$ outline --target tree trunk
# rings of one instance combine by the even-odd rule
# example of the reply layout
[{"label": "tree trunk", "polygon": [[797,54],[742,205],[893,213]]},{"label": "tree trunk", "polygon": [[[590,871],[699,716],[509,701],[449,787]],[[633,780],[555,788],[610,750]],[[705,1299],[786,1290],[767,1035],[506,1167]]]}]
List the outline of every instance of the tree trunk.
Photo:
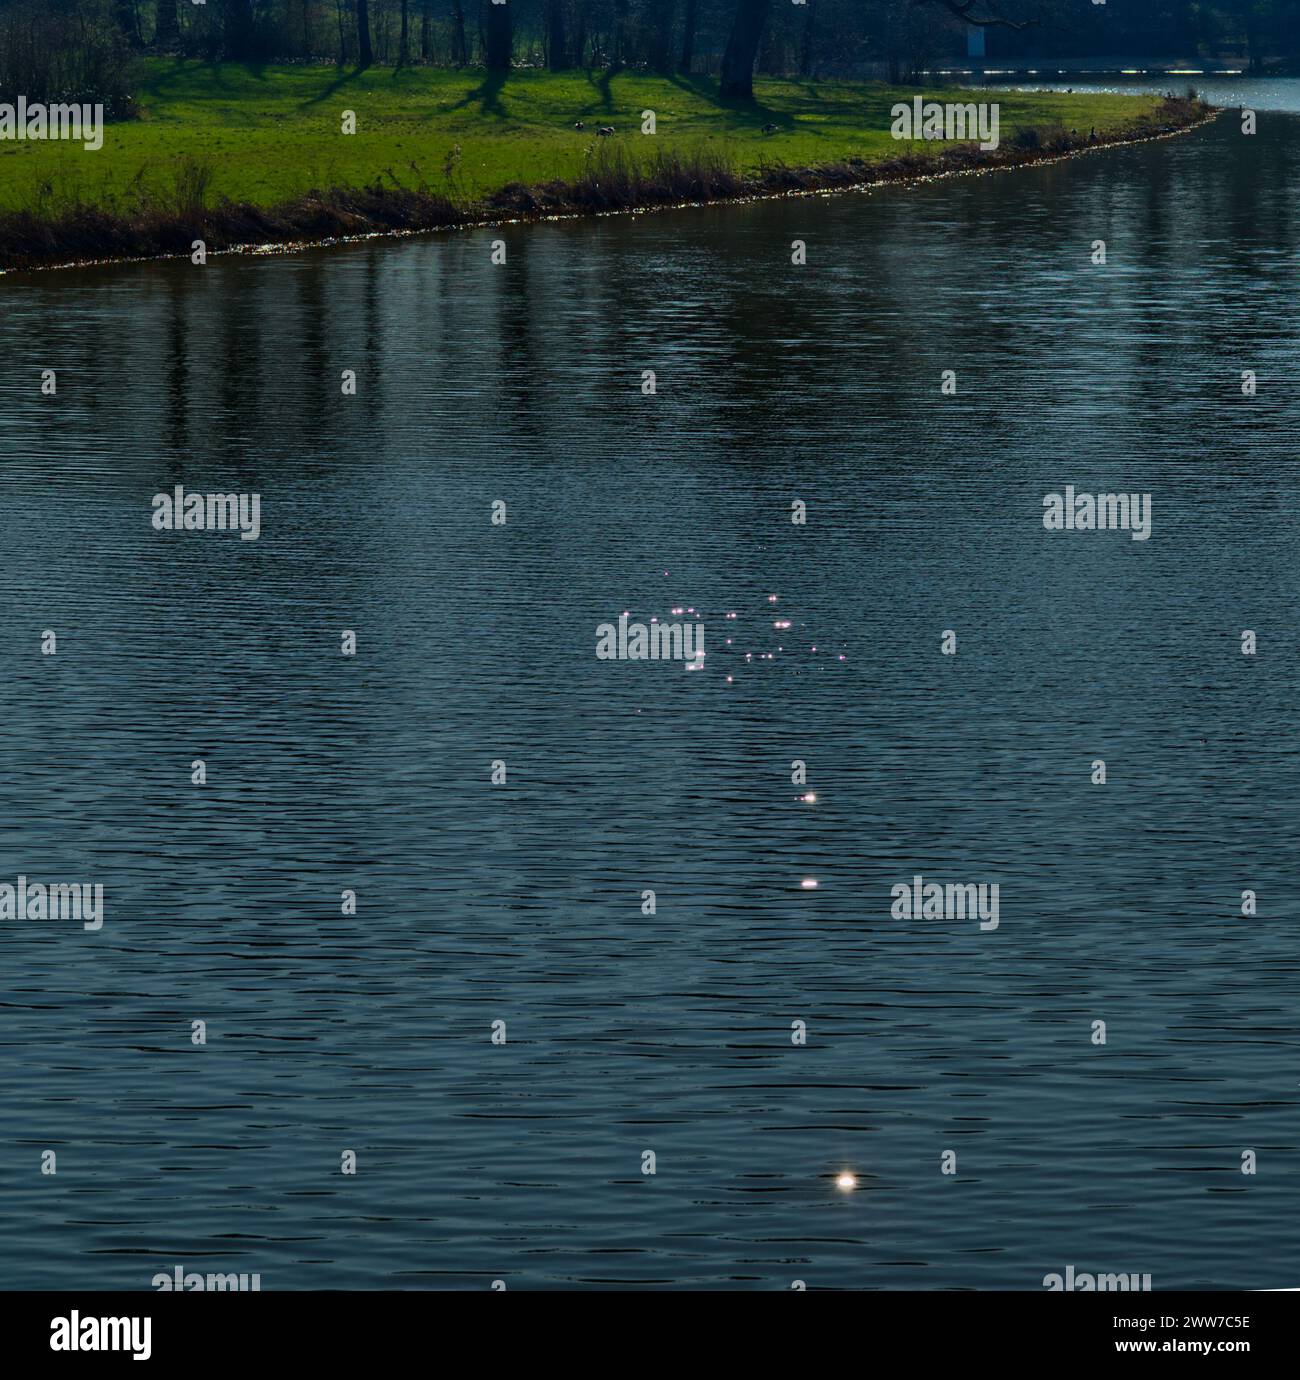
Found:
[{"label": "tree trunk", "polygon": [[812,70],[812,59],[817,0],[808,0],[801,41],[800,62],[800,75],[804,78],[810,77]]},{"label": "tree trunk", "polygon": [[155,47],[165,50],[173,50],[179,45],[180,33],[177,4],[177,0],[158,0],[154,40]]},{"label": "tree trunk", "polygon": [[141,47],[141,40],[134,7],[132,0],[114,0],[113,9],[115,19],[121,31],[128,42],[133,48]]},{"label": "tree trunk", "polygon": [[736,11],[729,39],[722,59],[720,93],[723,99],[740,100],[753,98],[753,69],[758,50],[766,25],[770,8],[770,0],[737,0]]},{"label": "tree trunk", "polygon": [[373,64],[374,58],[371,38],[369,4],[369,0],[356,0],[356,11],[358,46],[358,63],[363,69]]},{"label": "tree trunk", "polygon": [[431,23],[432,19],[431,8],[432,0],[423,0],[421,15],[421,28],[420,43],[421,59],[422,63],[428,63],[430,56]]},{"label": "tree trunk", "polygon": [[510,3],[496,4],[488,1],[485,35],[485,64],[489,71],[509,71],[513,50],[513,20]]},{"label": "tree trunk", "polygon": [[1260,49],[1258,29],[1254,23],[1247,20],[1246,29],[1248,64],[1248,71],[1252,73],[1258,73],[1262,66],[1262,55]]},{"label": "tree trunk", "polygon": [[582,67],[585,63],[588,27],[588,0],[579,0],[576,9],[574,26],[570,41],[571,56],[576,66]]},{"label": "tree trunk", "polygon": [[224,42],[225,56],[231,60],[244,62],[252,60],[254,43],[254,20],[250,0],[225,0],[224,29]]},{"label": "tree trunk", "polygon": [[697,18],[698,0],[686,0],[683,24],[684,30],[680,69],[682,73],[689,74],[693,65]]},{"label": "tree trunk", "polygon": [[665,74],[672,71],[671,39],[675,7],[675,0],[659,0],[655,19],[651,65],[654,71]]},{"label": "tree trunk", "polygon": [[618,66],[625,62],[627,42],[627,0],[614,0],[613,11],[613,33],[612,38],[611,65]]},{"label": "tree trunk", "polygon": [[400,32],[398,66],[403,68],[409,61],[409,0],[401,0],[400,7]]},{"label": "tree trunk", "polygon": [[466,42],[465,20],[462,0],[452,0],[452,62],[455,67],[462,68],[467,64],[468,56]]},{"label": "tree trunk", "polygon": [[546,0],[546,12],[547,64],[549,71],[565,70],[569,64],[566,44],[564,0]]}]

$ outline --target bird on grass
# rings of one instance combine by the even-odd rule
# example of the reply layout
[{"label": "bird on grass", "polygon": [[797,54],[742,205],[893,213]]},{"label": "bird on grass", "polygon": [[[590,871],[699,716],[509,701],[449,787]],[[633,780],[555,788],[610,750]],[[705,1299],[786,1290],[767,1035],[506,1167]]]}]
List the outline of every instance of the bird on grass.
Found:
[{"label": "bird on grass", "polygon": [[597,130],[598,135],[602,137],[612,136],[615,132],[614,127],[610,126],[600,126]]},{"label": "bird on grass", "polygon": [[777,132],[777,125],[769,123],[762,127],[762,133],[765,135],[769,135]]},{"label": "bird on grass", "polygon": [[573,129],[580,131],[585,129],[585,123],[582,121],[578,121],[574,123]]}]

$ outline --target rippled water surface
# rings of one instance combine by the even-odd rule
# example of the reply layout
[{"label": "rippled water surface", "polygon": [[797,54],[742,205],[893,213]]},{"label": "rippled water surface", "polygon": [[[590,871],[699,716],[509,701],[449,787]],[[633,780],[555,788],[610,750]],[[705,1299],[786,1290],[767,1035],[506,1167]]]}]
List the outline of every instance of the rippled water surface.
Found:
[{"label": "rippled water surface", "polygon": [[[171,1268],[260,1272],[263,1288],[511,1286],[1037,1288],[1052,1270],[1145,1271],[1159,1287],[1300,1285],[1300,1011],[1296,941],[1297,254],[1300,87],[1292,82],[1246,138],[1235,114],[1189,136],[1022,171],[825,198],[380,241],[330,251],[7,277],[0,286],[1,879],[102,881],[105,925],[5,920],[0,1285],[142,1288]],[[595,659],[597,624],[682,610],[706,626],[707,669]],[[261,493],[262,536],[153,531],[150,498],[173,487]],[[1152,537],[1044,531],[1042,498],[1065,487],[1152,494]],[[1000,885],[1000,923],[890,918],[890,888],[914,877]]]}]

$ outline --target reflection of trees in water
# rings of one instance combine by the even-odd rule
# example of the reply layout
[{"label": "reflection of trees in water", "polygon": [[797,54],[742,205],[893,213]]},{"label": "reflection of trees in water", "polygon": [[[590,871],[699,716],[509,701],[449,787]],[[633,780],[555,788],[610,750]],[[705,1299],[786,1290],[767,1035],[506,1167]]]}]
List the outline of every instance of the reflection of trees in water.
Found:
[{"label": "reflection of trees in water", "polygon": [[185,450],[189,441],[189,383],[187,315],[186,310],[188,295],[186,284],[179,274],[170,274],[166,285],[167,308],[166,348],[168,353],[166,398],[167,440],[172,451]]},{"label": "reflection of trees in water", "polygon": [[554,357],[541,358],[537,350],[537,333],[548,326],[549,310],[532,270],[534,242],[526,230],[509,241],[507,263],[495,267],[494,281],[497,286],[495,324],[502,396],[508,401],[512,426],[526,434],[537,435],[545,398],[555,397],[551,371]]}]

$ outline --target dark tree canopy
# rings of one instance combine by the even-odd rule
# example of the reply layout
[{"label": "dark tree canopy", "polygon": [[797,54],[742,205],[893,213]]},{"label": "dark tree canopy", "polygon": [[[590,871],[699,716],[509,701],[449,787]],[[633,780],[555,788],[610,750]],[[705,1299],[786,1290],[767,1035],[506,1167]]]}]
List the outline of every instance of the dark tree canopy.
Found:
[{"label": "dark tree canopy", "polygon": [[1135,64],[1229,59],[1293,71],[1300,62],[1300,0],[1148,0],[1100,5],[1088,0],[659,0],[328,0],[210,0],[202,6],[183,0],[0,0],[0,32],[115,52],[174,52],[207,59],[397,65],[400,61],[448,66],[626,67],[718,78],[724,95],[742,100],[751,92],[751,74],[917,79],[928,69],[963,62],[970,28],[982,29],[989,63],[1075,58]]}]

